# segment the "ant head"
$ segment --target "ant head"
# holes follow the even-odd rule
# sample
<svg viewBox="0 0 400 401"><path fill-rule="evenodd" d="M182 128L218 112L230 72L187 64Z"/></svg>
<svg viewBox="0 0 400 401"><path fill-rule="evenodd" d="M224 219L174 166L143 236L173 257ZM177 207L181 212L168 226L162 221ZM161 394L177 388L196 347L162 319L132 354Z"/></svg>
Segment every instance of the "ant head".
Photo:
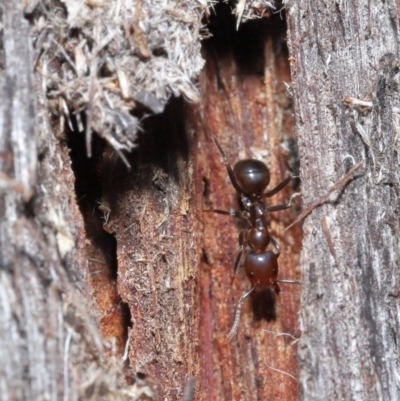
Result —
<svg viewBox="0 0 400 401"><path fill-rule="evenodd" d="M251 284L253 285L257 284L257 288L275 287L276 291L277 289L276 282L278 274L278 267L277 256L273 251L268 251L262 254L250 253L246 256L245 263L245 268L246 274Z"/></svg>
<svg viewBox="0 0 400 401"><path fill-rule="evenodd" d="M246 160L241 160L236 163L233 170L237 180L238 184L245 194L250 195L260 195L265 189L268 185L270 181L270 175L269 170L266 165L262 162L258 160L252 159L244 159Z"/></svg>

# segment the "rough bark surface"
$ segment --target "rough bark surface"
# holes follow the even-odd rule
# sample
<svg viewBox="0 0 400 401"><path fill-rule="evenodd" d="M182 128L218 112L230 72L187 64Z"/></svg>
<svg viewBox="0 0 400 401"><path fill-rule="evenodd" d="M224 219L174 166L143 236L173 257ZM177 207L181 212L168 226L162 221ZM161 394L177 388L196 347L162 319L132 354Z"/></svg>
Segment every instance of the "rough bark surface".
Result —
<svg viewBox="0 0 400 401"><path fill-rule="evenodd" d="M94 48L78 41L72 55L49 38L41 13L43 2L29 2L25 11L35 22L36 54L32 56L29 27L21 9L5 2L1 10L4 48L1 53L0 172L0 358L7 362L0 377L0 399L136 399L145 393L149 399L181 399L188 376L197 376L194 400L291 400L297 398L298 382L284 373L296 375L296 341L303 330L299 350L302 399L399 400L399 244L398 107L397 63L400 9L396 1L379 4L358 0L326 4L304 1L287 1L290 55L302 171L303 198L307 207L326 193L355 163L365 160L353 181L310 215L304 225L306 235L302 257L303 285L301 328L296 321L300 289L282 285L282 293L260 310L248 300L244 305L237 335L229 345L225 342L239 297L250 287L242 273L231 283L240 226L226 217L203 213L203 209L237 207L237 200L219 155L195 107L188 112L179 100L168 105L164 114L144 120L137 151L128 157L133 170L128 171L113 149L99 139L93 142L91 161L86 158L83 106L92 104L86 95L93 92ZM201 81L202 101L200 108L232 164L240 158L257 157L271 168L271 187L285 176L284 158L293 166L296 162L292 136L294 120L283 82L290 79L284 42L285 30L276 18L251 22L235 33L235 20L226 15L221 19L231 25L218 27L204 54L208 64ZM281 246L280 279L298 279L301 227L282 232L295 216L296 209L271 215L271 231ZM125 73L116 66L117 81L103 81L115 102L103 98L111 115L116 116L112 104L126 99ZM73 69L74 79L84 75L86 91L77 104L67 95ZM139 47L139 59L146 64L146 48L138 20L141 2L136 10L136 32L133 45ZM57 89L49 106L45 91L53 88L46 68L62 77L65 86ZM348 96L372 101L372 108L349 107L342 100ZM122 111L136 121L145 113L129 103ZM193 43L193 78L201 64L195 39ZM128 339L129 366L116 363ZM40 43L46 37L58 58L41 52ZM289 188L275 197L273 203L284 203L294 189ZM186 19L169 8L168 12L184 28ZM32 77L32 66L42 65L38 82ZM199 23L199 13L190 20L192 35ZM122 44L130 26L118 33ZM96 6L84 4L85 11L96 12ZM69 38L74 41L78 29L71 29ZM92 318L103 331L101 340ZM59 16L67 24L65 8ZM159 56L155 45L153 63ZM260 313L269 320L256 320ZM67 111L77 105L77 114ZM102 70L109 79L110 69ZM143 107L155 106L150 100Z"/></svg>
<svg viewBox="0 0 400 401"><path fill-rule="evenodd" d="M292 74L301 170L303 199L305 207L314 203L355 164L364 160L364 165L343 191L336 191L324 205L316 209L305 221L302 257L303 290L301 316L302 336L299 343L301 393L304 400L396 400L400 398L399 373L399 200L399 172L398 111L393 110L399 104L397 80L400 7L397 1L376 4L369 1L314 2L304 1L287 1L287 12L289 47L292 63ZM348 107L342 100L348 96L372 101L373 108Z"/></svg>
<svg viewBox="0 0 400 401"><path fill-rule="evenodd" d="M34 86L29 26L20 8L8 3L3 7L2 17L4 28L4 62L1 77L0 147L1 181L0 204L0 309L0 348L2 364L0 399L32 400L37 399L77 399L88 391L92 393L97 384L106 379L98 370L102 344L98 333L86 311L82 297L78 293L77 288L81 288L85 262L84 245L75 243L75 239L83 235L83 223L74 199L73 174L69 166L68 149L56 140L50 130L45 98L40 95L40 88ZM94 362L90 368L88 361Z"/></svg>
<svg viewBox="0 0 400 401"><path fill-rule="evenodd" d="M151 54L149 64L158 66L164 75L147 68L131 68L132 74L151 92L149 85L161 93L160 102L136 85L134 90L143 96L135 101L155 112L161 112L171 93L184 93L195 101L197 92L191 79L202 66L198 40L200 17L204 6L193 3L182 4L190 16L170 6L165 17L165 10L145 4L152 12L148 19L148 10L140 10L141 2L136 2L134 44L124 47L125 34L132 41L126 13L71 1L67 8L53 7L48 2L26 2L24 10L7 3L2 9L1 53L0 168L1 322L1 360L5 362L1 379L1 399L136 399L180 398L188 376L198 375L198 364L196 336L199 316L193 299L196 289L192 274L201 249L191 238L197 232L196 220L186 216L190 204L192 172L188 163L188 148L176 143L170 146L166 131L158 124L164 142L156 157L151 153L160 143L148 145L142 159L133 154L134 172L128 174L117 155L99 139L91 143L90 119L97 100L107 102L107 110L119 124L111 125L109 140L119 133L111 128L120 125L136 138L136 127L128 126L131 119L138 121L145 112L141 106L135 117L131 112L136 106L129 93L129 83L122 64L118 61L118 91L108 69L100 71L101 59L116 62L116 57L109 57L108 41L112 36L120 45L124 60L133 63L138 59L146 65L146 57L135 52L146 40L139 26L145 22L157 25L157 29L171 29L175 39L156 44L147 42L155 53L168 46L168 56L180 58L175 63L163 55ZM139 302L144 278L138 256L142 251L148 261L145 267L154 268L152 280L163 280L163 286L148 286L160 300L159 304L152 299L141 309L134 303L126 305L135 295ZM131 222L138 206L147 213L140 220L143 237L131 237L135 229L115 231L115 238L104 231L103 226L114 234L111 228L122 213L123 225ZM116 26L101 22L102 18L90 18L88 11L100 15L111 13ZM182 136L186 130L167 123L166 129L171 128L170 138ZM94 82L105 73L109 96ZM125 359L120 359L127 340L129 326L132 326L130 347ZM165 38L147 25L144 30L159 40ZM157 368L144 371L150 379L139 376L147 362ZM158 134L145 123L149 141ZM116 288L118 261L120 264L120 294ZM191 50L182 57L182 40ZM110 180L118 174L122 176L118 186ZM139 188L138 195L128 191L129 185ZM104 120L96 119L103 129L110 128ZM90 36L93 29L100 35L92 42ZM103 34L111 34L105 42L98 43ZM132 254L139 269L131 269ZM121 149L131 149L132 142L125 142ZM130 355L134 371L125 362ZM166 333L161 339L155 328ZM166 76L170 77L181 89L176 88ZM32 32L23 10L33 25ZM134 312L130 323L129 305ZM33 36L36 51L30 48ZM113 98L123 103L111 105ZM90 136L84 136L85 123ZM117 190L122 188L127 192L121 195ZM39 73L33 78L34 66ZM156 346L151 342L156 333ZM153 316L160 317L159 321L152 321ZM88 160L86 150L93 155ZM100 327L103 339L94 323ZM132 278L140 281L137 287ZM183 121L183 113L176 120Z"/></svg>

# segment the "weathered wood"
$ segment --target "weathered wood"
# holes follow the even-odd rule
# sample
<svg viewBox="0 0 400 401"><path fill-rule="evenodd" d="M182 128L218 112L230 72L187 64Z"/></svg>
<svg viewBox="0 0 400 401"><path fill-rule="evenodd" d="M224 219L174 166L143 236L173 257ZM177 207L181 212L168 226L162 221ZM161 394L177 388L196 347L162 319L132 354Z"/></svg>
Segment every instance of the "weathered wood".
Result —
<svg viewBox="0 0 400 401"><path fill-rule="evenodd" d="M97 47L78 48L75 35L81 28L97 31L87 13L103 10L76 3L44 16L37 2L31 2L24 11L32 18L34 35L30 31L21 9L7 4L3 9L5 70L2 79L0 154L2 191L0 195L1 271L1 359L9 362L3 367L1 399L136 399L141 391L147 391L149 398L180 399L189 376L197 376L195 399L245 399L279 397L293 398L297 390L296 381L270 369L269 365L292 374L296 372L295 349L288 338L275 336L264 329L296 335L296 290L283 290L277 303L278 317L275 323L254 322L249 302L245 307L237 339L224 345L233 317L235 303L249 283L239 276L231 290L232 263L237 247L236 229L233 222L202 215L204 207L211 204L228 208L235 200L216 150L202 131L197 112L192 110L185 126L185 111L180 102L172 103L164 115L143 121L145 134L139 141L139 151L130 156L132 171L128 172L116 153L99 141L92 141L91 161L84 156L82 143L85 115L78 112L88 105L87 126L107 130L107 139L113 142L115 131L100 118L93 118L94 75ZM283 29L276 37L265 30L265 21L249 31L256 46L251 52L256 63L235 61L232 47L226 55L223 48L207 56L211 64L203 81L206 101L220 103L214 108L203 104L206 116L232 161L246 153L262 158L272 167L272 186L284 177L285 167L279 160L279 146L288 141L281 127L290 130L293 122L281 79L288 81L287 54L272 41L283 36ZM279 213L271 222L273 233L282 246L281 278L296 278L296 253L301 235L298 227L282 238L282 228L291 220L288 213ZM126 129L125 115L136 121L131 111L134 106L125 92L123 71L118 70L118 89L106 70L107 80L101 82L112 97L96 97L96 101L107 102L107 111ZM171 91L196 99L193 83L175 72L170 75L180 86L176 89L165 81L164 102ZM198 15L191 13L191 20L171 9L169 13L197 39ZM195 74L201 64L195 40L189 42L191 51L190 78ZM96 206L104 212L105 228L116 237L116 254L109 238L98 236L103 229ZM129 328L129 367L117 360L127 338ZM210 182L210 193L202 198L204 179ZM217 93L218 69L224 84L223 92ZM29 47L31 35L35 39L36 52L33 58ZM125 301L130 309L132 323L130 328L125 313ZM204 250L201 243L202 219L206 228ZM289 192L276 197L276 204L285 201ZM137 378L142 390L127 386ZM122 42L130 27L117 32ZM93 317L102 330L103 340L92 322ZM227 135L233 132L237 139L229 144ZM140 32L135 32L134 41L143 41ZM201 253L208 257L199 269ZM268 142L268 159L261 149ZM153 86L150 70L143 70ZM118 260L118 288L114 285ZM33 66L37 67L36 81L32 78ZM139 373L145 373L149 379L142 381ZM230 90L237 94L227 102ZM196 2L192 10L203 10ZM68 25L72 20L76 25L75 31ZM73 13L79 6L83 13ZM177 62L183 59L178 51Z"/></svg>
<svg viewBox="0 0 400 401"><path fill-rule="evenodd" d="M287 12L289 47L292 60L292 87L296 109L296 126L299 144L303 199L306 207L314 203L355 164L364 160L364 166L344 189L331 196L329 202L318 208L305 220L302 259L303 289L301 316L302 336L299 345L300 379L303 400L395 400L400 398L400 388L398 379L399 327L399 195L398 115L392 110L399 102L396 76L399 35L399 4L393 1L377 4L362 0L334 2L287 1ZM347 96L373 100L373 110L349 107L342 101Z"/></svg>
<svg viewBox="0 0 400 401"><path fill-rule="evenodd" d="M63 167L62 157L68 154L66 147L63 154L51 134L43 96L37 106L34 85L29 25L23 16L22 9L10 3L4 3L2 18L4 29L4 69L1 76L0 147L1 186L0 199L0 309L0 348L2 364L0 399L75 399L87 389L78 385L75 374L86 380L95 372L82 364L77 364L73 372L70 364L77 362L77 357L92 360L101 347L100 339L86 312L81 298L70 282L81 280L84 257L81 246L75 246L74 240L82 229L82 221L73 200L73 178L70 169ZM42 160L38 164L38 153ZM66 272L63 266L70 266Z"/></svg>
<svg viewBox="0 0 400 401"><path fill-rule="evenodd" d="M31 34L28 22L24 18L22 8L6 2L1 10L4 29L1 78L0 139L0 298L0 356L2 366L0 399L5 400L73 400L90 398L114 400L126 399L127 395L119 390L116 353L111 343L106 348L93 321L94 314L89 314L90 297L84 298L87 260L83 219L76 203L73 173L68 148L60 132L61 124L50 125L49 106L39 79L34 80L31 44ZM104 349L109 352L105 359Z"/></svg>
<svg viewBox="0 0 400 401"><path fill-rule="evenodd" d="M305 207L314 203L358 161L365 160L365 166L348 186L309 216L304 225L306 235L303 254L303 309L301 317L300 372L303 399L352 399L357 400L398 399L399 261L398 175L397 96L398 6L394 1L377 6L362 0L326 4L304 1L287 2L294 96L300 149ZM117 237L118 290L133 316L129 351L131 370L127 370L128 380L136 372L147 373L162 398L180 399L188 375L197 377L195 399L295 399L297 382L268 366L296 375L295 347L287 336L275 337L270 331L300 336L296 320L298 290L288 287L277 299L277 319L273 322L256 322L249 301L244 307L238 334L230 344L225 344L237 300L249 285L240 274L231 288L230 281L237 248L237 228L229 218L202 214L204 207L228 209L237 201L215 147L204 132L196 110L191 110L185 126L182 107L176 104L162 117L145 122L146 138L140 139L141 149L130 158L134 170L129 174L114 152L106 148L98 176L104 186L104 200L112 213L105 227ZM1 248L0 359L8 361L1 376L1 399L68 399L89 398L120 399L125 396L118 387L114 349L122 350L127 329L111 270L104 270L104 283L95 276L108 256L88 243L81 214L76 205L73 173L58 103L51 103L55 118L51 127L43 82L34 85L29 29L20 9L6 2L2 9L5 60L0 80L2 95L0 118L0 242ZM292 130L293 119L282 81L290 82L282 39L285 32L270 21L255 21L240 28L246 51L235 41L234 22L218 45L206 48L208 66L202 79L204 113L232 163L247 155L265 160L272 171L272 186L285 176L281 145L291 144L286 134ZM282 246L280 278L297 278L300 226L282 234L294 216L289 212L278 213L271 221L272 232ZM116 347L108 349L111 358L104 358L100 339L85 306L93 305L92 311L107 338L116 338ZM350 108L342 102L345 96L372 99L373 109ZM38 44L47 35L38 21ZM204 243L202 247L197 217L204 225ZM276 204L287 200L289 191L276 196ZM77 290L94 296L84 300Z"/></svg>
<svg viewBox="0 0 400 401"><path fill-rule="evenodd" d="M104 188L104 199L108 202L111 212L109 221L105 226L108 231L114 234L117 242L118 274L118 292L130 310L132 324L129 340L129 355L131 371L147 378L156 385L160 399L177 400L182 399L184 387L189 377L199 376L198 337L199 320L198 301L198 265L201 252L200 239L200 228L196 215L196 197L199 189L193 182L193 165L189 154L191 139L185 126L183 101L171 101L165 114L148 118L144 124L145 134L140 139L138 152L133 152L129 159L133 170L127 171L126 166L111 152L105 154L102 176Z"/></svg>

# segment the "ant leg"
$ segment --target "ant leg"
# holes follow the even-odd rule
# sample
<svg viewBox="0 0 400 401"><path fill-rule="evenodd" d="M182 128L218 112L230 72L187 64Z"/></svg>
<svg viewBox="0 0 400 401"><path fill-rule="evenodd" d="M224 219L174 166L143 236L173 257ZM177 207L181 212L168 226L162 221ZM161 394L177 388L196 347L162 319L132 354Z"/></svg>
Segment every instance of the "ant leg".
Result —
<svg viewBox="0 0 400 401"><path fill-rule="evenodd" d="M277 258L280 254L280 247L276 240L272 237L270 237L270 240L275 248L277 252L276 254Z"/></svg>
<svg viewBox="0 0 400 401"><path fill-rule="evenodd" d="M244 194L242 190L238 184L232 168L227 159L225 154L216 137L212 134L211 135L212 139L218 150L220 154L223 159L223 162L226 168L231 182L236 191L240 194Z"/></svg>
<svg viewBox="0 0 400 401"><path fill-rule="evenodd" d="M250 290L241 296L241 297L237 305L235 315L234 322L230 331L227 337L227 343L231 341L231 340L235 334L239 325L241 309L243 303L248 296L257 288L257 284L254 284Z"/></svg>
<svg viewBox="0 0 400 401"><path fill-rule="evenodd" d="M241 259L244 249L245 242L244 239L244 233L242 230L239 235L239 241L240 249L235 262L234 269L234 273L231 282L231 286L232 286L238 270L240 266Z"/></svg>
<svg viewBox="0 0 400 401"><path fill-rule="evenodd" d="M298 196L302 194L300 193L294 193L290 198L289 202L286 204L277 205L268 207L266 209L267 212L271 212L283 210L291 207L292 205L293 207L293 199Z"/></svg>
<svg viewBox="0 0 400 401"><path fill-rule="evenodd" d="M280 191L286 186L289 184L292 179L297 178L299 177L291 175L288 177L279 184L276 187L269 191L264 194L264 197L270 197L274 195Z"/></svg>

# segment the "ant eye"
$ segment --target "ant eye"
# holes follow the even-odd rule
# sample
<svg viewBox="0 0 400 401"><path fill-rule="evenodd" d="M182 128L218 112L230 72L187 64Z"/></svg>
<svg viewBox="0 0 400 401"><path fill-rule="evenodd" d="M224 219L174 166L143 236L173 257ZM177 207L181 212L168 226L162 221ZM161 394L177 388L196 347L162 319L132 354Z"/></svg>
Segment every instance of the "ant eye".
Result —
<svg viewBox="0 0 400 401"><path fill-rule="evenodd" d="M250 277L254 277L254 272L250 272L249 276L250 274Z"/></svg>

